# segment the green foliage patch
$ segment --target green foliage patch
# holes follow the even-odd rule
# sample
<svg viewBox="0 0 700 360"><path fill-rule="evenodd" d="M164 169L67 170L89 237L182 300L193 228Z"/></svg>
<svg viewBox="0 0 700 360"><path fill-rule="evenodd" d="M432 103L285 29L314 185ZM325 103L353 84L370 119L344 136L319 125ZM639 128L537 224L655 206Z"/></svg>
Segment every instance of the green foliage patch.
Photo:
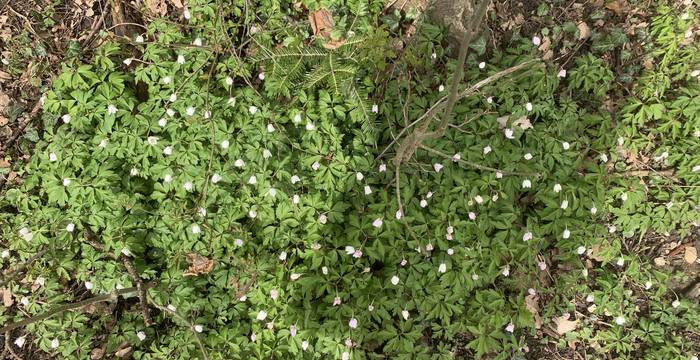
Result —
<svg viewBox="0 0 700 360"><path fill-rule="evenodd" d="M129 258L143 282L154 286L147 292L154 326L145 327L136 292L120 301L119 316L100 316L100 310L68 312L26 326L27 337L43 350L62 358L85 358L105 340L110 354L128 342L136 359L360 358L450 358L459 335L468 334L467 351L494 359L523 358L541 320L546 324L568 312L581 323L558 340L599 344L596 351L618 357L683 358L699 350L683 339L700 321L697 303L685 300L673 305L665 282L669 274L651 269L647 260L625 250L619 234L629 237L650 230L687 232L689 222L698 220L697 187L648 192L625 190L639 183L613 173L620 170L619 128L629 149L672 148L681 139L688 152L697 150L699 83L686 73L698 63L696 47L680 44L689 23L671 21L678 15L664 8L651 25L655 42L678 41L655 56L664 67L644 72L636 97L623 110L621 127L600 105L614 85L614 73L601 57L581 55L565 76L556 65L538 63L483 88L458 103L446 136L429 142L398 170L403 212L399 213L391 150L378 157L400 132L442 98L456 63L447 54L446 34L434 25L422 24L399 60L394 59L390 34L379 18L383 2L331 1L338 35L348 41L336 50L323 49L308 33L303 12L289 2L259 1L255 10L267 22L257 23L243 1L226 5L202 0L190 2L188 27L160 19L130 43L106 42L88 64L75 60L66 64L44 101L44 131L31 160L21 171L24 183L3 193L0 233L7 242L6 262L17 265L44 248L51 254L29 267L24 282L11 282L13 296L26 299L17 311L4 309L0 316L4 324L44 312L53 306L137 285L119 259ZM469 84L538 56L532 41L515 36L505 49L470 55L464 74ZM669 153L664 164L679 168L678 179L689 185L698 180L697 159ZM240 30L245 28L250 40L247 49L230 49ZM675 208L650 205L649 198L674 202ZM329 3L305 1L312 11ZM538 297L538 312L525 304Z"/></svg>

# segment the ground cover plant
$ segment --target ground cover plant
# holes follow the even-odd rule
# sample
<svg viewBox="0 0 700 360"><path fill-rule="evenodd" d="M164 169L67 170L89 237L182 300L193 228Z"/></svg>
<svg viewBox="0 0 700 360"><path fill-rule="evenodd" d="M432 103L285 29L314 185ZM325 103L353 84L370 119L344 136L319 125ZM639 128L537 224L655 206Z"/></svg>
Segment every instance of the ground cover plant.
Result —
<svg viewBox="0 0 700 360"><path fill-rule="evenodd" d="M87 31L56 64L44 59L41 68L56 75L41 91L17 90L16 94L37 98L37 106L7 105L4 120L0 224L3 307L0 315L5 353L16 358L246 359L251 358L377 359L381 358L594 359L697 359L700 349L697 259L700 189L700 61L697 4L612 2L591 4L547 2L538 5L476 2L473 11L485 18L460 31L432 19L425 3L346 0L320 1L194 1L186 2L107 3ZM19 76L19 66L43 54L35 50L2 54L6 77ZM56 25L56 8L48 7L25 21L42 18L43 29ZM13 32L3 43L26 48L34 33ZM125 21L130 11L142 21Z"/></svg>

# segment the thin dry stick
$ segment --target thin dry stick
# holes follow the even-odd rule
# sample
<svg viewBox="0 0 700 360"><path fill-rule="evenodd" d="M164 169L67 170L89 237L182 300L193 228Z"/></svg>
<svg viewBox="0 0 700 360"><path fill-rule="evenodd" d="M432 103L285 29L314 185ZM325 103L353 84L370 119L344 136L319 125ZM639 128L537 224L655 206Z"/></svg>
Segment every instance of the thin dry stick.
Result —
<svg viewBox="0 0 700 360"><path fill-rule="evenodd" d="M458 95L458 100L459 100L477 93L479 89L499 79L522 69L527 66L542 60L539 59L532 59L499 72L480 81L466 89ZM449 96L445 95L434 104L421 116L399 132L396 137L380 154L377 159L382 158L386 153L401 137L409 129L428 117L432 117L434 113L442 109L444 102Z"/></svg>
<svg viewBox="0 0 700 360"><path fill-rule="evenodd" d="M458 162L469 166L475 169L479 170L496 172L500 172L505 175L531 176L539 178L541 175L537 173L514 172L506 171L486 166L481 165L476 163L461 159L459 159ZM441 152L437 150L424 145L420 145L420 148L432 153L447 158L452 159L452 156Z"/></svg>
<svg viewBox="0 0 700 360"><path fill-rule="evenodd" d="M173 311L156 303L153 299L149 297L148 301L149 300L152 305L164 312L171 314L179 320L183 322L188 325L189 329L191 330L203 356L204 360L208 360L208 354L204 345L200 338L198 332L194 329L194 325L190 322L184 317L175 311Z"/></svg>
<svg viewBox="0 0 700 360"><path fill-rule="evenodd" d="M400 189L400 167L396 165L395 170L395 189L397 198L398 208L402 218L403 218L403 208L401 200Z"/></svg>
<svg viewBox="0 0 700 360"><path fill-rule="evenodd" d="M459 90L459 85L462 80L464 65L468 51L469 45L479 26L482 20L486 10L486 6L489 0L481 0L478 5L475 17L466 30L463 31L463 37L460 46L456 70L452 80L446 110L444 111L442 120L436 130L432 132L426 132L430 125L430 120L432 116L419 127L414 130L407 138L405 138L397 150L393 161L395 168L395 188L399 213L403 218L403 207L401 202L400 189L400 168L402 163L409 160L421 144L423 140L430 139L434 139L442 136L446 130L454 106L457 101ZM406 104L403 104L405 123L406 117L405 110ZM392 145L396 141L397 137L392 141Z"/></svg>
<svg viewBox="0 0 700 360"><path fill-rule="evenodd" d="M153 324L147 304L146 300L147 296L145 285L128 257L122 257L122 262L126 268L128 273L137 286L139 302L140 308L144 319L144 323L147 327Z"/></svg>
<svg viewBox="0 0 700 360"><path fill-rule="evenodd" d="M0 287L4 287L6 284L14 279L29 266L35 261L45 255L49 250L48 246L34 255L30 258L24 263L15 269L10 272L0 283Z"/></svg>
<svg viewBox="0 0 700 360"><path fill-rule="evenodd" d="M144 320L144 324L149 327L153 324L147 304L147 296L146 289L143 282L130 259L125 256L117 257L110 253L106 253L104 246L96 241L92 232L86 229L85 234L85 241L97 250L104 253L108 257L117 260L121 260L127 271L134 282L138 291L139 304Z"/></svg>
<svg viewBox="0 0 700 360"><path fill-rule="evenodd" d="M10 332L5 332L5 351L8 351L12 357L13 358L17 360L22 360L13 350L10 345L10 340L9 342L10 336Z"/></svg>
<svg viewBox="0 0 700 360"><path fill-rule="evenodd" d="M106 301L114 301L121 295L131 294L139 290L135 287L130 287L132 288L119 289L107 294L100 295L78 302L66 304L56 307L42 314L38 315L16 322L6 325L0 329L0 333L6 333L15 329L46 319L63 312L80 308L94 303ZM154 286L154 283L144 285L150 287Z"/></svg>

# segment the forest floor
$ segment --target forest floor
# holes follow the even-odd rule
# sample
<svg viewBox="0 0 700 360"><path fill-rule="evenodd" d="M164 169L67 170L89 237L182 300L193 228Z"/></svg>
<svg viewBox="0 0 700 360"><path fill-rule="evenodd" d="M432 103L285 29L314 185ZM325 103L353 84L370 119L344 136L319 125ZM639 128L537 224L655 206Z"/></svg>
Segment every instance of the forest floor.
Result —
<svg viewBox="0 0 700 360"><path fill-rule="evenodd" d="M0 5L0 162L0 190L21 184L23 180L19 170L30 158L43 130L39 115L42 110L42 98L52 86L52 82L62 71L65 59L69 57L89 58L105 38L130 36L155 18L164 16L176 21L183 6L178 0L129 1L117 0L49 0L21 1L5 0ZM597 0L593 1L570 0L520 1L496 0L490 6L495 15L489 18L484 32L488 34L485 48L488 55L497 49L504 50L515 34L528 38L538 38L539 53L542 59L558 63L563 68L572 68L575 58L590 53L596 53L614 73L614 83L604 100L604 108L616 121L619 112L635 89L642 72L656 66L645 54L650 53L649 44L642 30L648 27L656 13L656 1ZM676 274L669 280L669 288L696 301L700 298L698 251L700 247L700 218L690 230L680 235L677 231L656 231L652 229L641 235L624 238L622 244L626 252L636 254L658 269ZM544 328L528 337L526 346L530 359L587 359L596 344L564 339L551 329ZM427 2L423 0L395 0L386 2L385 16L395 16L404 37L394 39L398 51L408 43L416 26L412 19L421 18ZM35 346L27 346L19 350L5 344L5 358L37 359L44 358ZM629 168L628 172L641 171L653 172L651 155L640 150L638 154L627 154L629 164L638 164L637 168ZM456 358L471 358L474 352L465 346L474 338L467 334L455 341L459 345L455 353ZM541 28L567 28L575 37L541 33ZM691 8L697 4L685 0L674 5L679 9ZM700 343L700 334L690 332L684 335L691 342ZM649 303L640 302L636 305L643 309L650 307ZM638 181L645 186L649 181L642 176ZM575 306L585 312L586 302ZM13 304L6 300L6 307ZM101 358L99 352L93 358Z"/></svg>

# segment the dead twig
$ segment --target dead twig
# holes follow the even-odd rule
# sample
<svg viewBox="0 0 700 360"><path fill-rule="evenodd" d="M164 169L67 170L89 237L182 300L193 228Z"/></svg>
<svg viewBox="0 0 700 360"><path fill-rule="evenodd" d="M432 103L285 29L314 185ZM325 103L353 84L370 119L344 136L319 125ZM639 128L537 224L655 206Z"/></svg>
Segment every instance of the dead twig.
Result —
<svg viewBox="0 0 700 360"><path fill-rule="evenodd" d="M163 306L156 303L153 299L149 298L151 304L155 307L164 312L172 315L179 320L186 324L191 331L199 347L202 354L204 360L208 360L208 354L200 337L198 332L195 330L195 326L183 316L176 311L171 310Z"/></svg>
<svg viewBox="0 0 700 360"><path fill-rule="evenodd" d="M403 209L400 192L400 167L396 166L398 167L395 167L395 188L397 199L398 206L398 210L402 219L404 214Z"/></svg>
<svg viewBox="0 0 700 360"><path fill-rule="evenodd" d="M459 159L458 162L469 166L475 169L485 171L499 172L505 175L530 176L538 178L541 176L539 173L533 173L517 172L505 171L498 169L486 166L481 165L476 163L461 159ZM424 145L420 145L420 148L432 153L452 160L452 156L441 152L437 150Z"/></svg>
<svg viewBox="0 0 700 360"><path fill-rule="evenodd" d="M16 360L22 360L13 350L10 345L10 332L8 331L9 332L5 332L5 345L4 347L5 351L9 352L10 355Z"/></svg>
<svg viewBox="0 0 700 360"><path fill-rule="evenodd" d="M82 301L61 305L54 308L42 314L31 317L17 322L11 323L0 328L0 333L6 333L13 330L51 317L66 311L78 309L94 303L106 301L114 301L120 296L133 293L139 290L135 287L130 287L132 288L119 289L106 294L95 296ZM150 288L156 284L150 283L145 286Z"/></svg>
<svg viewBox="0 0 700 360"><path fill-rule="evenodd" d="M102 12L99 18L95 21L94 20L92 24L90 33L86 36L82 42L81 48L86 48L86 47L92 40L95 35L102 25L104 21L104 18L108 8L109 4L107 4L102 10Z"/></svg>
<svg viewBox="0 0 700 360"><path fill-rule="evenodd" d="M675 171L671 170L663 170L659 171L650 168L650 170L632 170L623 172L618 175L625 177L638 177L659 176L676 183L681 181L673 177Z"/></svg>
<svg viewBox="0 0 700 360"><path fill-rule="evenodd" d="M49 251L49 247L45 247L37 253L31 257L24 263L6 275L5 279L0 282L0 287L5 287L6 284L14 279L35 261L43 256Z"/></svg>
<svg viewBox="0 0 700 360"><path fill-rule="evenodd" d="M116 260L120 260L127 270L130 276L136 285L138 293L139 303L145 325L150 326L153 324L147 304L147 297L146 288L143 282L130 259L126 256L122 256L118 257L105 251L105 247L94 239L94 234L86 228L85 235L85 241L97 250L103 253L108 257Z"/></svg>
<svg viewBox="0 0 700 360"><path fill-rule="evenodd" d="M530 65L542 61L539 59L532 59L499 72L488 77L480 81L466 89L459 94L458 99L462 99L475 94L481 88L493 82L520 70ZM378 159L382 158L387 152L402 136L405 132L425 119L430 118L445 105L444 101L449 97L446 95L441 98L434 104L422 115L417 119L412 122L398 133L396 137L380 154L377 158Z"/></svg>

